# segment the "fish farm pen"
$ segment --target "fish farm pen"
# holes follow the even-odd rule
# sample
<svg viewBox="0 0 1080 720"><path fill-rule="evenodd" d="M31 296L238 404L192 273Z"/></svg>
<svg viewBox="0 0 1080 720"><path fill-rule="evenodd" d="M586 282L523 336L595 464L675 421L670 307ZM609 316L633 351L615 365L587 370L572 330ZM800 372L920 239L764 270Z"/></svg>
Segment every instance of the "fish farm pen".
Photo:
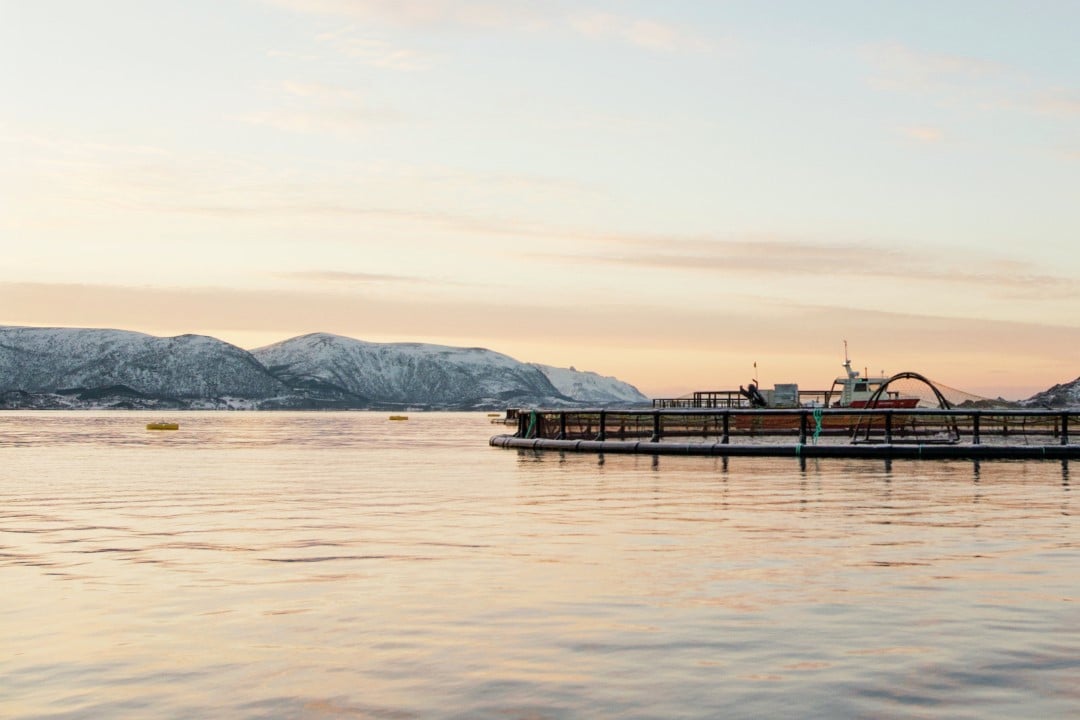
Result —
<svg viewBox="0 0 1080 720"><path fill-rule="evenodd" d="M601 453L632 453L658 455L947 459L1080 459L1080 411L964 409L882 409L818 408L768 409L713 408L709 409L666 408L660 409L518 410L516 433L492 436L490 444L497 447Z"/></svg>

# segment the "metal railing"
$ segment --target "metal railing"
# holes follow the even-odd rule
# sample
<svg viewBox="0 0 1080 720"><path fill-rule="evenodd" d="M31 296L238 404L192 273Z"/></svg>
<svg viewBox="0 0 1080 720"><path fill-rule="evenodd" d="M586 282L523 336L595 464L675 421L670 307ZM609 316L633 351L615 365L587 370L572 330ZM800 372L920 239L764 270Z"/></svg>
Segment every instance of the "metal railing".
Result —
<svg viewBox="0 0 1080 720"><path fill-rule="evenodd" d="M977 446L987 438L995 438L1003 442L1029 442L1034 439L1052 439L1053 444L1068 445L1071 438L1070 429L1080 418L1080 410L884 409L799 408L795 409L746 409L734 407L721 409L587 410L519 410L516 437L558 440L619 441L658 442L697 439L728 444L734 440L751 442L779 438L794 438L797 444L829 442L900 444L904 443L937 444L968 442Z"/></svg>

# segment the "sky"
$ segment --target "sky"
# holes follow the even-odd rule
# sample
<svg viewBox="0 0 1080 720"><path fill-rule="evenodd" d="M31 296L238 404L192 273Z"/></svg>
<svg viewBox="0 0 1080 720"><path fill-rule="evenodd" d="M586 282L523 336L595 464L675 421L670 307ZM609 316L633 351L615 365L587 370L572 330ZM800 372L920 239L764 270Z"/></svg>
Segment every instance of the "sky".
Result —
<svg viewBox="0 0 1080 720"><path fill-rule="evenodd" d="M656 397L735 387L752 379L824 390L841 371L845 339L854 365L873 374L912 371L974 394L1015 399L1080 376L1080 2L972 0L679 1L585 0L0 0L0 325L124 328L156 335L208 334L250 349L309 332L329 332L375 342L413 341L489 348L523 360L613 375Z"/></svg>

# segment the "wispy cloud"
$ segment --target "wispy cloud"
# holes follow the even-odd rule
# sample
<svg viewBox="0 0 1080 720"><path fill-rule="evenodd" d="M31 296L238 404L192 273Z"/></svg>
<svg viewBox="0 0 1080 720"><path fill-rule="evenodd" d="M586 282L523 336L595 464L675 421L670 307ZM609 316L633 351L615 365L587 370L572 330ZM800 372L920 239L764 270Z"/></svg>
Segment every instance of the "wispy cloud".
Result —
<svg viewBox="0 0 1080 720"><path fill-rule="evenodd" d="M352 89L325 84L288 81L281 86L281 105L276 108L248 113L237 117L241 121L253 125L264 126L288 132L304 134L330 134L340 136L351 136L367 132L373 127L402 120L400 114L391 110L374 106Z"/></svg>
<svg viewBox="0 0 1080 720"><path fill-rule="evenodd" d="M29 132L0 135L0 146L10 145L11 149L5 156L23 159L22 177L36 179L49 187L51 201L82 200L112 208L129 208L152 199L168 197L178 189L190 190L188 197L203 195L206 191L205 175L192 157L154 146L88 142L61 135L45 135ZM221 174L244 174L242 161L234 157L218 158L217 167Z"/></svg>
<svg viewBox="0 0 1080 720"><path fill-rule="evenodd" d="M546 15L543 4L532 3L521 0L266 0L272 4L300 13L351 18L362 21L412 27L423 26L487 26L526 25L542 23Z"/></svg>
<svg viewBox="0 0 1080 720"><path fill-rule="evenodd" d="M590 38L618 40L639 47L655 51L698 50L706 48L707 44L701 36L685 28L657 20L628 17L602 12L584 12L571 15L568 19L569 27L579 34Z"/></svg>
<svg viewBox="0 0 1080 720"><path fill-rule="evenodd" d="M379 206L318 201L274 200L275 195L265 200L228 203L218 201L201 204L165 203L144 205L164 211L240 220L275 216L350 217L428 226L456 233L503 237L548 237L548 231L534 223L510 218L478 216L432 209Z"/></svg>
<svg viewBox="0 0 1080 720"><path fill-rule="evenodd" d="M240 223L268 218L363 219L450 233L512 238L545 237L561 231L536 221L493 210L487 213L468 212L462 207L498 207L497 199L507 195L517 198L526 193L535 201L561 205L596 192L592 186L558 177L524 173L480 173L449 166L373 165L354 170L347 178L319 176L318 170L276 167L240 154L178 153L152 146L103 144L23 131L0 132L0 150L20 167L21 177L37 177L55 199L67 198L114 210L201 216ZM325 84L292 82L281 85L281 95L287 102L295 100L297 131L304 130L309 119L298 110L305 104L362 102L362 97L349 89ZM288 115L248 117L247 122L287 122Z"/></svg>
<svg viewBox="0 0 1080 720"><path fill-rule="evenodd" d="M326 270L310 270L306 271L283 272L274 274L277 278L321 285L335 285L345 287L354 287L373 284L392 284L446 286L459 286L461 283L411 276Z"/></svg>
<svg viewBox="0 0 1080 720"><path fill-rule="evenodd" d="M316 40L346 57L358 59L365 63L376 67L404 71L413 71L426 70L434 64L434 58L424 53L395 45L362 32L354 24L332 31L323 33L317 36Z"/></svg>
<svg viewBox="0 0 1080 720"><path fill-rule="evenodd" d="M1036 114L1071 116L1080 114L1080 89L1048 83L1007 64L981 58L916 49L896 42L865 47L864 54L872 69L871 84L880 89L934 97L946 104L963 104L981 110L1013 110Z"/></svg>
<svg viewBox="0 0 1080 720"><path fill-rule="evenodd" d="M1031 359L1060 358L1054 363L1043 363L1044 386L1075 375L1075 369L1066 367L1080 341L1080 328L1034 323L951 317L777 302L764 298L729 309L687 304L674 313L670 307L629 302L589 306L587 321L567 322L568 312L580 318L581 306L551 304L547 298L526 293L494 303L487 299L449 298L439 303L411 299L408 295L382 296L360 292L352 294L284 289L261 290L212 287L168 288L115 285L0 282L0 324L90 327L119 327L161 334L214 330L273 333L283 336L325 330L364 339L385 336L460 339L509 353L542 337L545 344L572 343L583 354L610 347L640 347L642 326L649 328L650 342L661 347L677 347L686 352L709 351L752 357L787 357L794 348L806 348L809 355L832 349L832 339L858 337L861 359L888 358L889 362L926 369L928 363L954 352L958 362L967 362L972 353L984 353L996 367L1031 368ZM618 354L606 353L604 372L625 375ZM665 364L668 373L678 370L679 360L665 353ZM722 333L701 332L707 327L724 329ZM1029 371L1024 382L1034 382Z"/></svg>
<svg viewBox="0 0 1080 720"><path fill-rule="evenodd" d="M805 279L808 267L820 278L880 279L897 288L917 282L952 292L961 287L979 291L984 297L1035 300L1074 299L1080 296L1080 281L1026 261L1022 256L996 261L985 256L942 249L924 253L904 244L770 235L710 236L613 234L505 212L470 212L464 207L479 207L480 202L460 203L461 196L480 200L509 185L555 201L589 190L551 178L523 176L479 176L451 168L385 168L344 184L324 181L307 174L276 173L238 157L225 159L174 155L152 147L72 143L43 136L6 135L0 141L29 145L41 151L29 153L43 168L42 180L102 207L202 216L237 223L263 223L276 218L345 219L352 228L388 228L438 238L503 240L507 257L529 257L557 267L624 267L697 277L707 273L723 273L725 277ZM349 103L360 98L351 90L331 85L291 82L281 91L302 101ZM383 276L314 274L293 276L296 281L325 282L337 288L350 282L423 282ZM406 191L423 195L425 203L410 204ZM371 191L389 187L383 195Z"/></svg>
<svg viewBox="0 0 1080 720"><path fill-rule="evenodd" d="M901 128L899 133L908 138L923 143L941 143L945 138L944 132L941 128L929 126L910 126Z"/></svg>
<svg viewBox="0 0 1080 720"><path fill-rule="evenodd" d="M888 43L866 47L865 52L875 71L872 82L879 87L912 92L922 92L946 90L952 91L959 85L967 86L974 82L982 82L1001 78L1012 73L1006 65L975 57L921 50L897 43Z"/></svg>
<svg viewBox="0 0 1080 720"><path fill-rule="evenodd" d="M319 60L319 55L312 53L304 53L292 51L271 49L266 52L267 57L290 60L311 61L315 61Z"/></svg>
<svg viewBox="0 0 1080 720"><path fill-rule="evenodd" d="M1069 116L1080 115L1080 89L1051 88L1039 92L1031 101L1031 107L1042 113Z"/></svg>
<svg viewBox="0 0 1080 720"><path fill-rule="evenodd" d="M996 296L1043 300L1080 298L1080 282L1072 278L1047 274L1032 264L1016 260L980 260L967 256L951 259L939 253L927 254L865 244L842 243L834 244L803 240L731 240L629 237L598 239L612 248L604 252L586 252L547 257L566 263L640 267L648 269L695 273L727 272L743 276L803 278L810 267L818 277L844 277L877 278L905 283L919 282L969 286Z"/></svg>
<svg viewBox="0 0 1080 720"><path fill-rule="evenodd" d="M567 32L590 39L620 42L651 51L701 50L708 47L706 40L691 29L656 18L638 17L578 7L569 12L559 3L538 3L521 0L355 0L264 0L298 13L336 16L371 23L413 28L494 28L533 31ZM364 37L350 37L350 33L329 33L319 37L344 53L386 66L409 69L426 64L423 56Z"/></svg>
<svg viewBox="0 0 1080 720"><path fill-rule="evenodd" d="M98 157L104 155L128 158L158 158L171 155L170 151L160 147L147 145L77 141L60 136L54 136L31 132L6 131L0 126L0 143L33 147L50 153L73 157Z"/></svg>
<svg viewBox="0 0 1080 720"><path fill-rule="evenodd" d="M323 104L360 105L360 96L356 91L344 87L319 83L305 83L294 81L287 81L282 84L282 89L290 95L303 98L309 98Z"/></svg>
<svg viewBox="0 0 1080 720"><path fill-rule="evenodd" d="M716 308L685 306L674 316L668 307L627 302L589 307L589 322L566 323L567 307L544 297L532 298L528 294L506 297L505 302L493 303L486 299L449 298L437 304L400 295L379 295L362 292L350 294L299 289L246 289L215 287L160 287L99 284L0 282L0 308L28 308L19 321L6 312L0 316L0 323L11 322L84 326L158 327L166 323L181 323L189 327L226 327L238 329L309 332L314 318L319 325L342 327L344 333L367 327L370 332L413 332L426 335L446 334L448 320L461 321L463 333L474 334L486 327L511 336L546 335L578 338L602 335L605 327L629 338L639 338L643 324L667 338L686 334L701 337L700 328L717 320ZM883 314L912 320L897 325L898 331L918 330L917 320L928 316L776 302L763 297L738 311L748 316L746 320L729 319L733 325L750 327L768 317L815 314L821 316L837 313L880 319ZM987 324L1021 325L1017 323L983 321ZM784 320L785 331L799 332ZM1073 335L1080 335L1080 328L1069 328ZM761 308L763 315L757 315L753 307Z"/></svg>

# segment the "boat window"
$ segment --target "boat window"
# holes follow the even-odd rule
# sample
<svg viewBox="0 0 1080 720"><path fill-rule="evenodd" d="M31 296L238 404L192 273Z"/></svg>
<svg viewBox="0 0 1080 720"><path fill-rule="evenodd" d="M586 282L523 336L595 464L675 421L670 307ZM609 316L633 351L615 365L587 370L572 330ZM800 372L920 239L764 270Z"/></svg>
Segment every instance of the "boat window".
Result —
<svg viewBox="0 0 1080 720"><path fill-rule="evenodd" d="M854 390L856 392L867 392L867 383L863 382L855 383Z"/></svg>

